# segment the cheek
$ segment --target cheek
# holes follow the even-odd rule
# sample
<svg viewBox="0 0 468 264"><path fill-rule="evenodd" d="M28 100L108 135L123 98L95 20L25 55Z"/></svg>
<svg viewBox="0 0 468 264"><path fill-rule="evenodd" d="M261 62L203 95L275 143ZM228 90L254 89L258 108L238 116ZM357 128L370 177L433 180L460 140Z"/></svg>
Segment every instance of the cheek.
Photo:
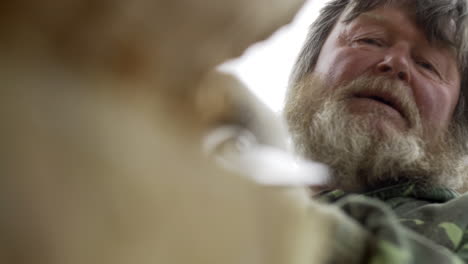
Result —
<svg viewBox="0 0 468 264"><path fill-rule="evenodd" d="M321 74L325 79L327 84L335 87L342 84L345 84L368 72L375 59L373 56L363 56L357 51L351 48L342 48L334 51L333 53L323 57L316 65L315 72Z"/></svg>
<svg viewBox="0 0 468 264"><path fill-rule="evenodd" d="M415 100L424 123L429 127L437 129L440 128L447 128L449 124L458 100L459 90L454 87L447 87L446 85L428 84L421 84L419 89L415 89L414 92Z"/></svg>

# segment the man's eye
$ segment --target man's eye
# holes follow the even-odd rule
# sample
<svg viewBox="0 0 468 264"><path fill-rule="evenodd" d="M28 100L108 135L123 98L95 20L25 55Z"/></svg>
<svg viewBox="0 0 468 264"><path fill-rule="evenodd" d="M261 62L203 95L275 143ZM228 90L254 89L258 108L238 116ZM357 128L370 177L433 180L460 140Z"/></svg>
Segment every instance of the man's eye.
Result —
<svg viewBox="0 0 468 264"><path fill-rule="evenodd" d="M424 61L417 61L417 64L421 66L423 68L430 71L436 72L435 68L434 67L431 63Z"/></svg>
<svg viewBox="0 0 468 264"><path fill-rule="evenodd" d="M363 44L372 45L380 47L384 46L383 45L383 44L380 40L371 38L362 38L357 41Z"/></svg>

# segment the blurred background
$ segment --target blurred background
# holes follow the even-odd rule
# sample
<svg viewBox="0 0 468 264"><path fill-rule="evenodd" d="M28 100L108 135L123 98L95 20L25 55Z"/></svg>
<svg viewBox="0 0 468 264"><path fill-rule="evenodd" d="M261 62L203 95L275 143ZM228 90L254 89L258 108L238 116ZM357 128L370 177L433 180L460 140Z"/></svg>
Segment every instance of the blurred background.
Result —
<svg viewBox="0 0 468 264"><path fill-rule="evenodd" d="M275 112L280 112L283 107L285 91L290 71L306 37L309 25L315 20L318 15L319 11L328 0L308 0L292 22L292 23L283 27L268 39L249 48L240 58L228 62L220 67L222 70L232 73L239 77L253 92Z"/></svg>

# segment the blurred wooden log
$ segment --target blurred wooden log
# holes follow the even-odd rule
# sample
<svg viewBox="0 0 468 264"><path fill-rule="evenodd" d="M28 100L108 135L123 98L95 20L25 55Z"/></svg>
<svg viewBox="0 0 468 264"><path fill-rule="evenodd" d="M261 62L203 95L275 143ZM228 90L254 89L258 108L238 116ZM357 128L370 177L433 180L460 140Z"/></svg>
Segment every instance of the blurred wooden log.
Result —
<svg viewBox="0 0 468 264"><path fill-rule="evenodd" d="M200 153L200 140L206 128L196 104L199 82L213 67L229 58L237 56L249 45L268 36L277 28L290 20L301 4L301 0L241 0L237 1L159 0L108 1L102 0L50 0L42 1L18 0L0 2L0 78L2 85L0 97L1 133L0 230L3 238L0 243L0 262L13 264L138 263L294 263L320 263L326 254L324 250L329 225L326 214L315 213L319 206L310 204L304 189L262 187L246 179L220 169Z"/></svg>

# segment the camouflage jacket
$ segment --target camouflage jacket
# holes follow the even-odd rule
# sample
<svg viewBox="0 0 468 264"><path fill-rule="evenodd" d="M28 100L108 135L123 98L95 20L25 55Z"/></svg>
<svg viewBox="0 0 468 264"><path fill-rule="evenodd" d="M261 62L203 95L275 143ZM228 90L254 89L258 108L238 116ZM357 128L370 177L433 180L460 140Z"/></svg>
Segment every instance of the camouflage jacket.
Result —
<svg viewBox="0 0 468 264"><path fill-rule="evenodd" d="M339 190L333 191L320 195L317 199L337 205L347 216L343 217L336 234L336 239L332 263L367 263L378 264L383 263L394 264L399 263L403 264L416 263L433 264L468 263L468 195L461 195L450 189L438 187L427 188L413 184L401 184L362 194L347 194ZM354 224L344 223L348 221Z"/></svg>

